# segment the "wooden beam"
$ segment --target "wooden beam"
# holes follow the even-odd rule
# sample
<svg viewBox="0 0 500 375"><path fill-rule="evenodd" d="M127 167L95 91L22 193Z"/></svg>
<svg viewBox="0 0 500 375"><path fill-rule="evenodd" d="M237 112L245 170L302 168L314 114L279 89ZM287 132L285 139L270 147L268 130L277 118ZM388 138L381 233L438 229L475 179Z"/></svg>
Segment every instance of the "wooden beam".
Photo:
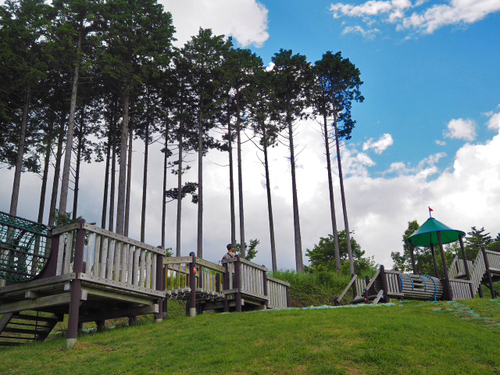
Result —
<svg viewBox="0 0 500 375"><path fill-rule="evenodd" d="M93 284L93 287L103 289L112 290L116 290L118 289L123 291L123 293L139 295L146 295L151 296L157 298L164 298L164 291L146 288L126 283L111 280L97 276L83 273L78 274L78 279L82 280L86 284Z"/></svg>
<svg viewBox="0 0 500 375"><path fill-rule="evenodd" d="M81 289L88 294L87 300L90 297L95 296L102 297L108 299L121 301L126 302L139 304L146 305L150 306L154 304L153 300L143 297L143 298L130 295L94 288L89 287L85 285Z"/></svg>
<svg viewBox="0 0 500 375"><path fill-rule="evenodd" d="M90 314L81 314L78 321L82 323L103 320L114 319L124 317L139 315L154 314L159 312L159 308L158 303L150 306L129 308L130 309L111 310Z"/></svg>
<svg viewBox="0 0 500 375"><path fill-rule="evenodd" d="M26 310L34 310L42 308L62 305L69 304L70 298L70 293L62 293L55 295L42 297L35 299L15 302L3 304L0 307L0 314L5 314L5 313L21 311Z"/></svg>
<svg viewBox="0 0 500 375"><path fill-rule="evenodd" d="M0 297L11 297L19 295L24 295L25 292L29 290L36 291L41 291L53 289L57 289L59 284L70 281L76 278L76 273L67 274L44 279L35 280L27 282L20 283L9 285L0 289Z"/></svg>

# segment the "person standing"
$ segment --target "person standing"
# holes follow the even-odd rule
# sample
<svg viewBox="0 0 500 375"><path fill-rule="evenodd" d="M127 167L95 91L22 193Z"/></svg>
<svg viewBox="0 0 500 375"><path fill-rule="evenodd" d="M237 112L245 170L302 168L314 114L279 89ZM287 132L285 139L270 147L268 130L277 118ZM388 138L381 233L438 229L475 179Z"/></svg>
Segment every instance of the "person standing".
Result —
<svg viewBox="0 0 500 375"><path fill-rule="evenodd" d="M226 246L228 251L223 257L222 260L228 260L233 258L236 257L237 254L236 254L234 245L233 244L229 244Z"/></svg>

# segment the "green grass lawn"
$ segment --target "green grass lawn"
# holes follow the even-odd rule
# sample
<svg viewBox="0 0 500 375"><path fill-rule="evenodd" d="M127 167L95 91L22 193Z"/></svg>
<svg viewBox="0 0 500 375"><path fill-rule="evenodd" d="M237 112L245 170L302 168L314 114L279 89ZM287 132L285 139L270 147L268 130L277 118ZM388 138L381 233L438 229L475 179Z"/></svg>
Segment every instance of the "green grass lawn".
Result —
<svg viewBox="0 0 500 375"><path fill-rule="evenodd" d="M65 338L61 335L47 342L0 350L0 374L249 374L500 374L500 300L485 299L459 302L408 302L374 306L283 310L241 313L204 315L193 318L181 316L158 323L145 322L137 326L112 329L100 334L81 334L74 350L67 352Z"/></svg>

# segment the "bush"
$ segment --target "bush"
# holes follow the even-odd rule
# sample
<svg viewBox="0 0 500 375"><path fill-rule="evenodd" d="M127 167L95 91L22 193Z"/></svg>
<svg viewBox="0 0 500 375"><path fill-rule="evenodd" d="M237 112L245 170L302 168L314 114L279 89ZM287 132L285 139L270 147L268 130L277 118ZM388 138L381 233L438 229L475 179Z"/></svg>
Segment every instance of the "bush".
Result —
<svg viewBox="0 0 500 375"><path fill-rule="evenodd" d="M340 295L350 281L350 276L343 274L338 274L334 271L319 271L311 273L298 273L289 270L285 271L272 272L271 276L290 283L290 303L291 307L301 307L325 305L333 305L335 296ZM349 302L348 297L344 303Z"/></svg>

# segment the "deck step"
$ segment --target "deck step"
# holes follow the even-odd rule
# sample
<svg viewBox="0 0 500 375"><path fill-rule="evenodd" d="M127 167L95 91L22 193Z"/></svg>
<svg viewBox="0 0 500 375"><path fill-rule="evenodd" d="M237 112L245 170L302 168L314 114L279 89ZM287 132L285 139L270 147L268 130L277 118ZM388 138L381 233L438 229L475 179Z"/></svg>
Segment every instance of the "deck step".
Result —
<svg viewBox="0 0 500 375"><path fill-rule="evenodd" d="M29 342L45 340L58 322L57 315L50 313L42 313L32 312L32 314L15 312L3 315L0 321L0 347L8 347L20 345Z"/></svg>

